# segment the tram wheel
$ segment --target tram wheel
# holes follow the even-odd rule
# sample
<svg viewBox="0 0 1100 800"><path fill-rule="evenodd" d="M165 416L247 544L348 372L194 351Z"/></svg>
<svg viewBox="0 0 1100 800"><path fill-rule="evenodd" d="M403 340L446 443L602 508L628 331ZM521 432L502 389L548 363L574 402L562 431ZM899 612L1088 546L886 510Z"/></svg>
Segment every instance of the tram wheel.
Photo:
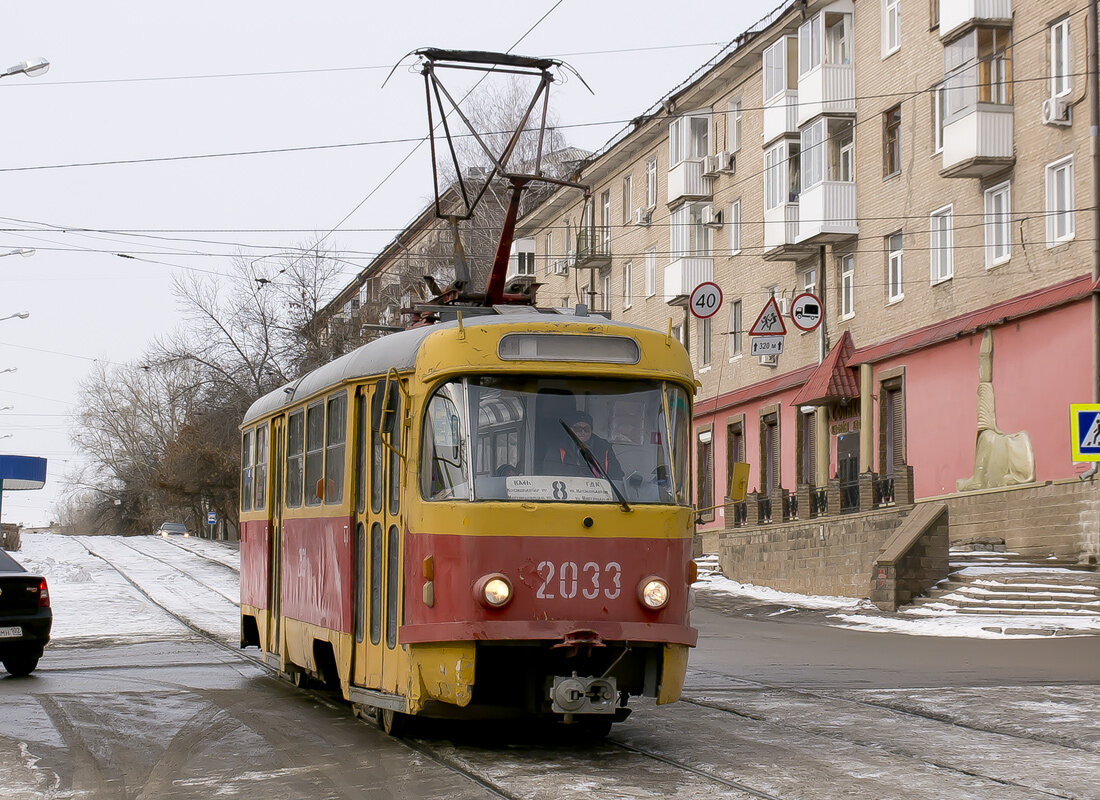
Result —
<svg viewBox="0 0 1100 800"><path fill-rule="evenodd" d="M587 719L581 722L574 723L570 728L575 728L575 735L577 740L594 742L606 738L611 730L614 719L610 716L600 716L602 717L591 719Z"/></svg>
<svg viewBox="0 0 1100 800"><path fill-rule="evenodd" d="M378 719L380 727L387 735L395 737L402 737L408 735L412 726L412 720L411 716L401 712L397 712L386 708L382 708L378 710Z"/></svg>

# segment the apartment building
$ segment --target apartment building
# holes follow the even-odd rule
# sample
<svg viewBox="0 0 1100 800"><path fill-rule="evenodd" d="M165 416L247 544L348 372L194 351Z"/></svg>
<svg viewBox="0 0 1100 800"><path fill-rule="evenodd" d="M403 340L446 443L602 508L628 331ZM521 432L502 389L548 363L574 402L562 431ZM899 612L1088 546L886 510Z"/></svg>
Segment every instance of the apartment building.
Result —
<svg viewBox="0 0 1100 800"><path fill-rule="evenodd" d="M833 2L790 2L735 39L722 55L641 116L587 163L579 179L593 188L588 203L574 190L560 189L521 221L517 234L529 244L542 305L586 303L617 318L674 331L694 358L698 381L695 424L696 497L708 550L722 531L938 497L954 498L1020 486L1047 486L1047 495L1076 502L1079 471L1071 459L1069 403L1091 401L1096 362L1092 345L1096 198L1089 149L1086 7L1066 0L837 0ZM820 298L822 325L802 333L788 316L782 354L754 357L748 330L772 297L783 314L804 291ZM1097 532L1070 520L1055 534L1018 530L1016 546L1077 557L1097 556ZM717 282L724 297L718 314L700 320L687 308L691 291L703 281ZM732 464L750 464L749 501L725 504Z"/></svg>

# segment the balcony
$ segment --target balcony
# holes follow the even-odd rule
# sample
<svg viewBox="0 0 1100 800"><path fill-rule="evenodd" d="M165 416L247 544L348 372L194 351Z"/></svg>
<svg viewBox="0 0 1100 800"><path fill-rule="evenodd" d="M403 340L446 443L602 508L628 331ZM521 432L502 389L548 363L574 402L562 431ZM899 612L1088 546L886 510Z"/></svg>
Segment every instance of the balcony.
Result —
<svg viewBox="0 0 1100 800"><path fill-rule="evenodd" d="M795 90L787 90L779 93L764 103L763 120L763 142L765 146L777 139L784 136L796 136L798 132L798 113L799 93Z"/></svg>
<svg viewBox="0 0 1100 800"><path fill-rule="evenodd" d="M789 202L764 212L764 250L762 257L768 261L782 260L789 261L799 261L806 257L811 250L798 242L799 220L799 202Z"/></svg>
<svg viewBox="0 0 1100 800"><path fill-rule="evenodd" d="M605 269L611 265L611 251L609 230L591 225L577 229L576 242L578 248L570 253L571 257L568 262L563 262L566 267L571 266L577 269ZM563 275L568 270L563 270Z"/></svg>
<svg viewBox="0 0 1100 800"><path fill-rule="evenodd" d="M859 235L856 220L856 183L849 181L821 181L812 187L803 189L799 199L799 212L797 243L805 245L840 241Z"/></svg>
<svg viewBox="0 0 1100 800"><path fill-rule="evenodd" d="M856 114L855 95L854 68L851 64L822 64L800 77L798 85L797 125L800 126L822 114Z"/></svg>
<svg viewBox="0 0 1100 800"><path fill-rule="evenodd" d="M968 29L979 25L998 26L1012 26L1012 4L1010 0L939 0L940 22L939 28L941 40L951 38Z"/></svg>
<svg viewBox="0 0 1100 800"><path fill-rule="evenodd" d="M942 175L946 177L985 177L1010 167L1015 163L1014 146L1014 122L1013 105L986 103L977 103L965 112L947 122L943 130Z"/></svg>
<svg viewBox="0 0 1100 800"><path fill-rule="evenodd" d="M664 294L666 302L672 302L679 298L688 296L700 283L713 280L714 273L713 258L709 256L685 256L672 261L664 270Z"/></svg>
<svg viewBox="0 0 1100 800"><path fill-rule="evenodd" d="M703 158L683 160L669 170L667 181L667 203L672 204L683 199L710 199L713 194L713 177L705 177L703 173Z"/></svg>

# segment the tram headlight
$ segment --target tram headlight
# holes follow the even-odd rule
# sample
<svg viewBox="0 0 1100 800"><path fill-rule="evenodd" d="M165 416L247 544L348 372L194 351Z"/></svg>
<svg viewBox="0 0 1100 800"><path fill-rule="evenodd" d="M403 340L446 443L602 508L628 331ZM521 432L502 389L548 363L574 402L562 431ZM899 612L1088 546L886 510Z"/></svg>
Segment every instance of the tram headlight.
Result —
<svg viewBox="0 0 1100 800"><path fill-rule="evenodd" d="M502 574L497 573L484 576L478 580L475 586L475 595L478 602L489 608L501 608L509 603L513 595L513 588L511 582Z"/></svg>
<svg viewBox="0 0 1100 800"><path fill-rule="evenodd" d="M667 582L660 578L652 576L644 579L638 586L638 596L641 603L647 608L653 610L661 609L669 602L670 592Z"/></svg>

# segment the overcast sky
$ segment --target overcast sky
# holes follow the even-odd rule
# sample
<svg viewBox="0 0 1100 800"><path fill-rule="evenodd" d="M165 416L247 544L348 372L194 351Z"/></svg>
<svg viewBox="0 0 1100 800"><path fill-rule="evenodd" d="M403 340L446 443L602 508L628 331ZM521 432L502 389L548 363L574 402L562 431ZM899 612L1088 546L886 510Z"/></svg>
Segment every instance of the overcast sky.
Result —
<svg viewBox="0 0 1100 800"><path fill-rule="evenodd" d="M42 77L9 76L0 82L0 250L36 248L34 257L0 256L0 317L27 310L30 318L0 320L0 410L0 452L48 457L48 486L42 491L4 493L3 521L44 524L63 489L63 476L78 459L68 439L78 384L97 360L119 363L139 359L152 338L179 325L180 315L169 289L180 269L224 271L237 251L252 258L307 245L331 231L325 243L336 252L374 253L421 210L431 195L431 172L425 147L386 181L386 176L414 147L409 141L318 150L91 166L66 165L416 139L427 128L422 79L400 68L382 89L387 72L410 51L424 46L505 51L561 58L575 67L596 93L593 98L576 79L553 87L550 97L570 144L594 150L777 4L611 1L361 3L357 2L193 2L185 4L66 1L46 3L4 3L0 18L0 67L41 56L52 64Z"/></svg>

